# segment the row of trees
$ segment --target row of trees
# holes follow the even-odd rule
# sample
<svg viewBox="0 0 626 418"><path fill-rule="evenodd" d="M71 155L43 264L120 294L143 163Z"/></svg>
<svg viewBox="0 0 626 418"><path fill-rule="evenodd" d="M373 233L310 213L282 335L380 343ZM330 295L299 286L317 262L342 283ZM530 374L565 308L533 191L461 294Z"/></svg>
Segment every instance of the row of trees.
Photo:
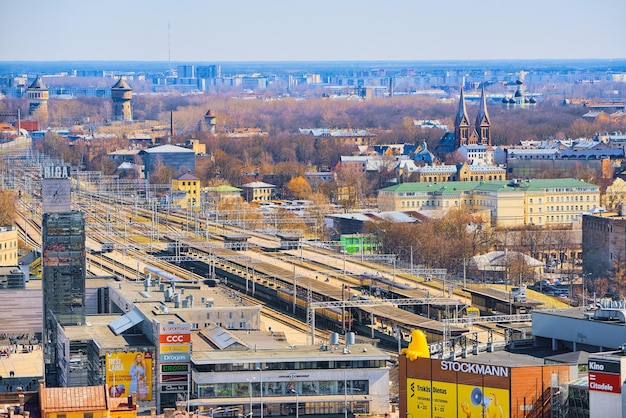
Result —
<svg viewBox="0 0 626 418"><path fill-rule="evenodd" d="M375 224L369 224L370 232L379 238L382 245L382 252L389 254L397 254L401 260L408 262L412 259L413 263L423 265L427 268L445 268L450 272L458 274L462 272L464 262L473 256L489 251L495 244L494 235L489 224L479 217L464 209L453 209L441 218L425 218L420 222L411 224L394 222L390 220Z"/></svg>

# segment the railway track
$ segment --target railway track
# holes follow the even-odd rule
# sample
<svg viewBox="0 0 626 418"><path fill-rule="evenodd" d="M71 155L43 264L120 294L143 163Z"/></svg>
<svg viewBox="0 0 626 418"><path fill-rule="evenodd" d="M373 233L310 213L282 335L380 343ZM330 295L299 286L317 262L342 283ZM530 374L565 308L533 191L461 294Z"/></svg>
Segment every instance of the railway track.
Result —
<svg viewBox="0 0 626 418"><path fill-rule="evenodd" d="M306 334L310 335L310 326L296 319L286 315L283 313L271 308L265 305L262 309L261 314L273 319L275 321L285 325L292 329L294 329ZM331 332L326 330L316 329L315 332L315 339L318 341L328 341L330 338Z"/></svg>

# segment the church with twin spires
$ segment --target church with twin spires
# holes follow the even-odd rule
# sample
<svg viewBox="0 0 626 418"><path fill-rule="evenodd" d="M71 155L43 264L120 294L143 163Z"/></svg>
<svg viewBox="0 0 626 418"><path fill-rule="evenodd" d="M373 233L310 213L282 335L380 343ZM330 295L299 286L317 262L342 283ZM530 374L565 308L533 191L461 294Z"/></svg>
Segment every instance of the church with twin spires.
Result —
<svg viewBox="0 0 626 418"><path fill-rule="evenodd" d="M434 150L442 161L446 155L454 153L460 147L464 145L480 145L491 146L490 120L486 104L486 93L483 85L481 95L479 108L473 129L470 124L466 105L463 87L461 89L458 109L454 123L454 132L446 132L440 140Z"/></svg>

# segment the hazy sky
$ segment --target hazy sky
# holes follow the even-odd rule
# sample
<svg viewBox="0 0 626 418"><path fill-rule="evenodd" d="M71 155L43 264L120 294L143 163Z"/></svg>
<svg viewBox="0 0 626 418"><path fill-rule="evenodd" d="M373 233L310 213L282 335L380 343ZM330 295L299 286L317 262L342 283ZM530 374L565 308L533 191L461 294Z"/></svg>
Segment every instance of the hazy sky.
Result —
<svg viewBox="0 0 626 418"><path fill-rule="evenodd" d="M2 2L0 9L0 61L37 60L118 60L211 62L242 61L391 60L441 60L587 58L626 58L626 0L529 0L516 2L504 0L221 0L22 0Z"/></svg>

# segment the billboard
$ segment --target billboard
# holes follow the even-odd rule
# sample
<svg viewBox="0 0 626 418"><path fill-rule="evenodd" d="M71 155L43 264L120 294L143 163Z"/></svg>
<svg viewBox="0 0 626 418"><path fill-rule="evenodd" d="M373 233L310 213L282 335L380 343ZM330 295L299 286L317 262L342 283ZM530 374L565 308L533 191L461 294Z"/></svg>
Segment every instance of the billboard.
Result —
<svg viewBox="0 0 626 418"><path fill-rule="evenodd" d="M437 418L460 417L500 417L507 418L510 411L510 389L509 375L511 370L507 367L477 364L461 361L451 361L419 358L409 363L417 365L409 370L407 374L407 398L406 409L408 418L429 417Z"/></svg>
<svg viewBox="0 0 626 418"><path fill-rule="evenodd" d="M613 359L599 358L594 358L590 357L588 365L588 383L589 391L594 391L616 393L621 393L622 380L621 377L621 363Z"/></svg>
<svg viewBox="0 0 626 418"><path fill-rule="evenodd" d="M136 392L137 400L152 400L152 369L153 361L151 352L119 352L117 353L107 353L106 360L106 382L109 388L111 397L126 397Z"/></svg>

